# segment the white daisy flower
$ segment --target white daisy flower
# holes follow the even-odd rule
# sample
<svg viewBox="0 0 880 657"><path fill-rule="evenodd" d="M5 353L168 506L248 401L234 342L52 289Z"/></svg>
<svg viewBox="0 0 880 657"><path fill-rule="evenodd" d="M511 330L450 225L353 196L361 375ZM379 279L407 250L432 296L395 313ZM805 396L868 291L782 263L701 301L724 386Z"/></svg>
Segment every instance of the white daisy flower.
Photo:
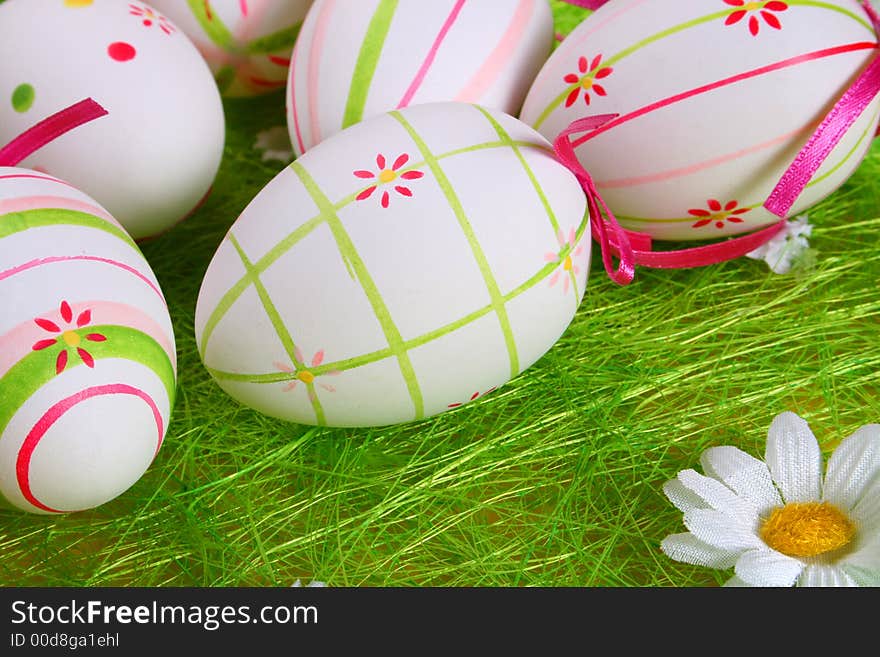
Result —
<svg viewBox="0 0 880 657"><path fill-rule="evenodd" d="M327 584L325 582L313 580L304 586L307 587L327 587ZM299 578L290 586L293 587L304 587Z"/></svg>
<svg viewBox="0 0 880 657"><path fill-rule="evenodd" d="M734 575L725 586L880 586L880 424L867 424L842 441L829 458L824 476L821 449L807 423L794 413L784 412L774 419L768 432L764 463L731 445L709 449L700 457L705 476L689 468L664 485L664 493L681 512L688 532L668 536L662 541L661 550L672 559L686 563L720 569L734 568Z"/></svg>
<svg viewBox="0 0 880 657"><path fill-rule="evenodd" d="M254 144L254 149L262 152L262 161L276 160L287 163L293 160L293 151L288 130L285 126L276 126L257 133L257 138Z"/></svg>
<svg viewBox="0 0 880 657"><path fill-rule="evenodd" d="M809 249L809 238L812 232L812 226L808 223L808 215L802 215L787 221L783 230L768 241L754 250L745 255L751 259L764 260L773 273L784 274L789 272L797 260L803 257L804 252Z"/></svg>

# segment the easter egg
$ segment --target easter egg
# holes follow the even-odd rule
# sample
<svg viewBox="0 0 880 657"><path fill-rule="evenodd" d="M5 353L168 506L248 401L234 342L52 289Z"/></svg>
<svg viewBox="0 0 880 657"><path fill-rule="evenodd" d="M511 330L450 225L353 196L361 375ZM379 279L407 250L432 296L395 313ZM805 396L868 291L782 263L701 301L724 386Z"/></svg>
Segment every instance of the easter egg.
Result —
<svg viewBox="0 0 880 657"><path fill-rule="evenodd" d="M267 415L300 423L341 427L397 424L432 416L475 400L522 373L553 346L569 325L584 295L590 256L589 216L583 191L574 175L557 161L546 139L512 116L472 104L449 102L416 105L372 117L326 139L285 168L262 189L232 225L206 271L196 305L195 331L202 362L219 385L234 399Z"/></svg>
<svg viewBox="0 0 880 657"><path fill-rule="evenodd" d="M474 103L516 116L531 82L550 54L554 39L553 16L547 0L431 0L315 0L307 14L292 57L287 88L288 129L297 155L338 131L373 115L419 103L447 101Z"/></svg>
<svg viewBox="0 0 880 657"><path fill-rule="evenodd" d="M559 46L536 77L519 117L551 140L575 120L586 116L617 115L599 128L572 139L579 162L592 177L601 196L624 228L668 240L703 240L749 232L780 220L762 205L833 106L875 56L878 39L870 18L856 0L746 2L742 0L611 0L580 23ZM788 217L803 212L836 190L856 170L872 142L878 122L878 99L874 99L843 135L790 210Z"/></svg>
<svg viewBox="0 0 880 657"><path fill-rule="evenodd" d="M92 198L56 177L24 168L0 166L0 346L0 503L40 515L90 509L113 499L137 482L152 462L165 437L175 393L176 373L175 341L169 314L160 286L138 247L115 219Z"/></svg>
<svg viewBox="0 0 880 657"><path fill-rule="evenodd" d="M253 96L272 91L286 86L291 53L311 0L151 0L150 4L169 18L187 34L205 58L215 75L222 95L226 97Z"/></svg>
<svg viewBox="0 0 880 657"><path fill-rule="evenodd" d="M8 63L0 68L0 143L6 143L41 120L85 98L91 98L109 111L107 116L60 137L20 164L61 178L98 200L136 241L162 233L191 213L208 193L220 166L225 138L223 103L209 68L191 41L166 18L144 3L97 0L83 2L7 0L0 5L0 61Z"/></svg>

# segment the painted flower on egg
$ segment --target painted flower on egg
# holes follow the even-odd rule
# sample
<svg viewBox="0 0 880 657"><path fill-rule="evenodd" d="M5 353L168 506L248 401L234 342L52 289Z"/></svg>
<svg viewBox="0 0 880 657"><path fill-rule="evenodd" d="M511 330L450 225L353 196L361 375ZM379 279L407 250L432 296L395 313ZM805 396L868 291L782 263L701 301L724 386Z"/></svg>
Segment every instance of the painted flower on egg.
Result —
<svg viewBox="0 0 880 657"><path fill-rule="evenodd" d="M785 2L774 0L764 2L741 0L724 0L725 4L738 8L725 19L725 25L735 25L748 16L748 27L751 34L756 37L760 30L761 23L758 16L770 27L777 30L782 29L781 22L774 12L782 12L789 8Z"/></svg>
<svg viewBox="0 0 880 657"><path fill-rule="evenodd" d="M596 80L604 79L613 73L613 68L601 65L603 55L599 54L590 63L586 57L581 56L578 61L578 73L570 73L564 77L564 81L571 85L575 85L566 98L565 107L571 107L576 101L583 90L585 104L589 106L591 102L590 91L599 96L606 96L607 92L604 87L596 83Z"/></svg>
<svg viewBox="0 0 880 657"><path fill-rule="evenodd" d="M81 312L73 323L73 311L67 301L62 301L59 309L61 317L69 328L62 328L54 321L44 318L35 318L34 322L42 329L58 336L40 340L32 346L32 351L39 351L47 349L60 343L62 347L57 356L55 366L57 374L61 374L65 369L69 361L68 350L72 350L87 367L94 368L95 362L89 351L83 347L83 340L94 342L104 342L107 337L99 333L88 333L84 335L78 330L91 323L91 311L87 309Z"/></svg>
<svg viewBox="0 0 880 657"><path fill-rule="evenodd" d="M419 179L424 176L423 172L416 170L412 170L401 173L397 173L409 160L409 155L404 153L397 158L389 169L387 165L387 161L383 154L377 155L376 162L378 173L367 170L356 170L353 175L363 179L376 179L377 183L365 188L356 198L357 202L368 198L381 186L393 183L400 179L409 181ZM413 193L409 186L398 184L392 188L401 196L412 197ZM381 204L383 208L388 208L390 204L390 193L384 189L381 198Z"/></svg>

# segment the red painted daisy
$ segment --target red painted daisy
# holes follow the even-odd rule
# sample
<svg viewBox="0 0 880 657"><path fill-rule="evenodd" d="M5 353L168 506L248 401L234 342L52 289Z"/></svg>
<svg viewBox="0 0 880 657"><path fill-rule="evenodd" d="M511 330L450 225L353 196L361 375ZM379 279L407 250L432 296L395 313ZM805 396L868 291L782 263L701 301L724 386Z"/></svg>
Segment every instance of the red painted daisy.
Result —
<svg viewBox="0 0 880 657"><path fill-rule="evenodd" d="M714 223L715 227L719 229L723 228L727 222L734 223L742 223L743 219L739 216L748 212L752 209L747 207L742 208L738 207L738 203L735 199L722 206L717 199L710 199L707 203L707 209L692 209L688 210L689 215L701 218L691 226L694 228L700 228Z"/></svg>
<svg viewBox="0 0 880 657"><path fill-rule="evenodd" d="M467 401L468 402L457 402L449 404L447 408L457 408L464 405L464 404L475 400L480 397L490 393L496 390L497 386L495 386L482 393L478 392L473 393Z"/></svg>
<svg viewBox="0 0 880 657"><path fill-rule="evenodd" d="M407 171L401 174L397 172L409 161L409 154L403 153L395 160L391 168L387 168L386 158L381 154L377 155L376 162L378 169L378 174L368 170L360 170L354 171L354 176L364 179L376 179L377 183L372 185L364 190L355 198L358 202L370 197L376 190L380 186L394 183L400 179L405 180L414 180L424 177L423 172L416 170ZM413 197L412 189L404 185L397 183L393 188L398 194L407 197ZM388 208L390 203L390 192L384 189L381 198L381 204L383 208Z"/></svg>
<svg viewBox="0 0 880 657"><path fill-rule="evenodd" d="M599 96L606 96L607 92L604 87L596 83L596 80L604 79L613 73L613 68L601 66L602 56L600 53L589 63L587 58L583 56L579 57L578 66L579 73L570 73L564 77L564 81L570 85L574 85L566 99L565 107L570 107L576 102L581 92L584 91L584 100L588 107L591 103L590 91Z"/></svg>
<svg viewBox="0 0 880 657"><path fill-rule="evenodd" d="M748 27L751 34L757 36L760 29L760 24L759 16L770 27L778 30L782 29L781 22L774 12L782 12L789 8L788 4L779 0L761 1L733 0L723 0L726 4L737 8L725 19L725 25L732 25L738 23L748 16Z"/></svg>
<svg viewBox="0 0 880 657"><path fill-rule="evenodd" d="M567 294L570 284L570 272L577 276L580 270L573 262L573 257L579 256L584 252L584 248L583 244L575 246L575 242L576 234L574 228L570 228L568 239L566 239L561 229L558 235L558 239L561 249L560 253L555 253L549 252L545 254L545 262L558 262L562 264L549 279L549 285L554 287L561 278L563 282L563 291Z"/></svg>
<svg viewBox="0 0 880 657"><path fill-rule="evenodd" d="M84 335L78 330L91 323L91 312L88 308L78 315L74 324L73 312L67 301L62 301L59 308L61 317L69 328L62 328L54 321L44 318L35 318L34 322L41 328L51 333L58 334L58 337L40 340L32 346L32 350L40 351L61 343L62 347L56 359L56 374L61 374L65 369L69 361L68 349L74 350L84 364L90 368L94 368L95 362L92 356L82 345L83 340L94 342L104 342L107 337L99 333L88 333Z"/></svg>
<svg viewBox="0 0 880 657"><path fill-rule="evenodd" d="M138 17L142 19L142 24L146 27L158 26L164 33L170 35L175 31L174 26L163 16L150 7L133 4L129 5L130 14Z"/></svg>
<svg viewBox="0 0 880 657"><path fill-rule="evenodd" d="M299 368L295 368L284 363L278 362L273 362L274 366L280 371L294 375L290 382L285 385L284 392L288 392L294 390L300 381L307 385L315 383L317 376L335 376L340 374L340 371L333 370L317 375L305 367ZM310 368L315 368L321 365L324 359L324 350L319 350L312 358L310 364ZM328 392L335 392L336 390L332 385L318 382L316 385L318 385ZM294 352L298 363L305 363L301 350L297 347ZM309 390L309 398L314 401L315 398L313 390Z"/></svg>

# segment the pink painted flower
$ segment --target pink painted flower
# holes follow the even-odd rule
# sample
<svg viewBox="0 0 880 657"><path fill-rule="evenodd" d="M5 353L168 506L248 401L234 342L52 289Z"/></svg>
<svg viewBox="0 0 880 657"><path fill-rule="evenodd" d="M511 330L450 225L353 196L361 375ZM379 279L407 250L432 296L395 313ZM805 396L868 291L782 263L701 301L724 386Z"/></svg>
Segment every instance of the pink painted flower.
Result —
<svg viewBox="0 0 880 657"><path fill-rule="evenodd" d="M722 0L729 5L737 8L730 13L725 21L725 25L735 25L748 16L748 27L751 34L757 36L760 29L760 24L759 16L770 27L777 30L782 29L781 22L774 12L785 12L789 7L787 3L778 0L762 1L732 0Z"/></svg>
<svg viewBox="0 0 880 657"><path fill-rule="evenodd" d="M342 372L335 370L328 371L317 375L313 373L310 369L304 366L305 360L300 349L296 348L294 352L297 362L304 365L295 367L279 362L273 362L274 366L280 371L294 375L284 388L284 392L288 392L294 390L300 381L308 386L315 383L325 390L331 393L337 391L334 387L328 384L320 382L316 383L317 376L336 376ZM324 350L319 350L312 358L310 364L310 368L315 368L321 365L324 359ZM313 389L309 388L308 397L314 402L315 396Z"/></svg>
<svg viewBox="0 0 880 657"><path fill-rule="evenodd" d="M480 397L488 394L492 392L497 389L497 385L481 393L479 392L474 392L466 402L457 402L449 404L447 408L457 408L467 403L475 400Z"/></svg>
<svg viewBox="0 0 880 657"><path fill-rule="evenodd" d="M391 168L387 168L386 158L381 154L377 155L376 162L378 169L378 174L368 170L358 170L353 173L356 177L364 179L376 179L377 183L372 185L364 190L355 198L358 202L370 197L376 190L380 186L394 183L400 179L407 180L421 179L424 175L421 171L415 170L407 171L401 174L397 172L410 160L408 154L403 153L395 160ZM413 197L412 189L404 185L397 183L393 188L398 194L407 197ZM390 203L390 192L384 189L381 198L381 204L383 208L388 208Z"/></svg>
<svg viewBox="0 0 880 657"><path fill-rule="evenodd" d="M699 220L692 225L693 228L700 228L714 223L715 227L719 229L723 228L727 222L734 223L742 223L743 219L739 216L748 212L752 209L747 207L742 208L738 207L738 202L734 199L723 206L717 199L710 199L707 203L707 209L692 209L688 210L689 214L695 217L699 217Z"/></svg>
<svg viewBox="0 0 880 657"><path fill-rule="evenodd" d="M558 262L562 264L549 279L550 287L555 286L561 278L563 282L563 292L567 294L570 283L570 277L569 272L576 276L580 270L574 263L573 258L580 255L584 252L584 248L583 243L575 247L575 240L576 236L575 229L571 227L567 240L562 230L557 237L561 248L560 252L556 253L549 252L545 254L545 262Z"/></svg>
<svg viewBox="0 0 880 657"><path fill-rule="evenodd" d="M68 349L74 350L84 364L90 368L94 368L95 362L93 357L86 349L81 346L83 339L93 342L103 342L108 338L100 333L88 333L84 335L78 330L91 323L91 312L88 308L78 315L74 325L72 309L66 300L60 303L60 316L69 327L63 329L54 321L44 318L35 318L34 322L41 328L46 331L57 335L58 337L40 340L32 346L32 350L39 351L46 349L60 343L63 346L56 359L56 374L61 374L65 369L69 361Z"/></svg>
<svg viewBox="0 0 880 657"><path fill-rule="evenodd" d="M134 4L129 5L130 14L141 18L143 25L148 28L153 26L157 26L166 34L170 35L175 31L175 27L169 22L167 18L160 14L150 7Z"/></svg>
<svg viewBox="0 0 880 657"><path fill-rule="evenodd" d="M566 98L565 107L571 107L577 100L583 90L585 104L589 106L591 102L590 91L599 96L606 96L607 92L604 87L596 83L596 80L604 79L613 73L613 68L601 66L602 54L595 57L590 63L584 55L580 57L578 63L578 73L570 73L563 78L568 85L575 85Z"/></svg>

